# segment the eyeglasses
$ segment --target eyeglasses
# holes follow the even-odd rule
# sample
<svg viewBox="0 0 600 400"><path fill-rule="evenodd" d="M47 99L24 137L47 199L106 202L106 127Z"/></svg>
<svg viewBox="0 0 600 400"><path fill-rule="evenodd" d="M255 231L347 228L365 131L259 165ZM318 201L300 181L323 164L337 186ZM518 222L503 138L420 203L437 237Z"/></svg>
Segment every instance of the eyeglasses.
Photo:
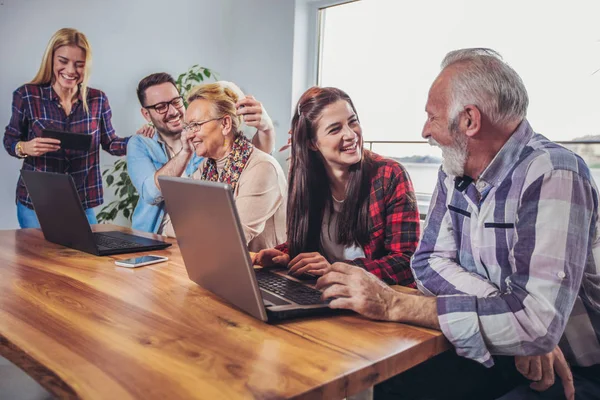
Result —
<svg viewBox="0 0 600 400"><path fill-rule="evenodd" d="M154 109L157 113L162 114L163 114L167 113L170 106L171 105L173 105L176 109L184 106L183 97L179 96L167 102L160 102L153 105L143 107L149 109Z"/></svg>
<svg viewBox="0 0 600 400"><path fill-rule="evenodd" d="M193 122L189 124L184 125L183 130L184 131L195 133L199 131L202 127L205 124L211 121L219 120L224 118L224 116L216 118L214 118L199 122Z"/></svg>

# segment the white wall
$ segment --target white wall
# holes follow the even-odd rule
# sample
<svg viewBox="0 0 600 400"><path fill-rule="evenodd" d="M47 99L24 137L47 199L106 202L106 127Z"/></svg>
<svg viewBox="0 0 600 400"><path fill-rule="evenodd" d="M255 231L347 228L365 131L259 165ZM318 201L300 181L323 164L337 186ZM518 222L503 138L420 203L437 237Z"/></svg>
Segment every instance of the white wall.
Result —
<svg viewBox="0 0 600 400"><path fill-rule="evenodd" d="M232 28L230 79L239 84L246 94L252 94L264 105L276 125L277 135L274 157L283 164L286 155L277 151L287 142L287 133L290 127L292 84L292 64L294 36L294 0L248 0L234 4L232 10L231 19L236 22Z"/></svg>
<svg viewBox="0 0 600 400"><path fill-rule="evenodd" d="M36 73L45 47L51 35L61 27L74 27L85 33L92 45L94 58L90 86L103 90L108 96L113 112L113 124L119 136L130 136L144 121L140 114L135 89L140 79L153 72L164 71L177 75L197 63L217 71L221 78L236 82L247 92L255 95L265 106L274 120L278 122L277 149L285 142L290 118L294 8L294 0L126 0L106 0L102 1L80 0L1 0L0 5L0 51L2 62L0 66L0 129L4 129L10 118L12 93L17 87L30 80ZM14 195L20 162L0 150L0 229L18 228L14 199ZM112 164L116 158L103 152L100 160L103 166ZM112 199L111 193L106 193L105 204Z"/></svg>

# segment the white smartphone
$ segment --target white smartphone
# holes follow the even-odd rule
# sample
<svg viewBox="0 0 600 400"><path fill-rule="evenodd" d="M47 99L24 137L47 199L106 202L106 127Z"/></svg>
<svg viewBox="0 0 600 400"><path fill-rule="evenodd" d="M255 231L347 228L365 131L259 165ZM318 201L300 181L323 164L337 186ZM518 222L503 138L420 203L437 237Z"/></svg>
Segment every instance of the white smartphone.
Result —
<svg viewBox="0 0 600 400"><path fill-rule="evenodd" d="M169 260L168 258L163 256L148 255L143 256L121 260L116 260L115 263L117 265L129 268L136 268L142 266L148 265L161 262Z"/></svg>

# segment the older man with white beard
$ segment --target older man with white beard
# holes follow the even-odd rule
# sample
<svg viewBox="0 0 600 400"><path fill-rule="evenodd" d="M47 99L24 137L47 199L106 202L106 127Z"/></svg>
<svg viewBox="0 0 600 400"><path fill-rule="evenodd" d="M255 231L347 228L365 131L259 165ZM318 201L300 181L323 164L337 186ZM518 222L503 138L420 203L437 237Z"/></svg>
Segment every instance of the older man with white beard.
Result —
<svg viewBox="0 0 600 400"><path fill-rule="evenodd" d="M598 191L587 166L579 156L534 132L526 119L528 95L519 75L490 49L465 49L448 53L442 64L442 70L430 89L426 110L427 117L422 136L442 148L444 158L420 243L410 264L419 288L426 297L395 292L361 269L337 263L317 282L332 308L352 309L371 318L409 323L441 329L458 354L444 354L379 386L375 398L477 399L492 398L575 398L600 398L600 293Z"/></svg>

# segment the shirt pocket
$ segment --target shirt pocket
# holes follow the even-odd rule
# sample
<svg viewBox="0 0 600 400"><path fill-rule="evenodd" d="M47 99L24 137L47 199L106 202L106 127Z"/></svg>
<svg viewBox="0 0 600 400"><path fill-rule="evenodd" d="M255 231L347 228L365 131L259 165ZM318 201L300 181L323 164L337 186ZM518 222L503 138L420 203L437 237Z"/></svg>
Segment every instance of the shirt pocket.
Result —
<svg viewBox="0 0 600 400"><path fill-rule="evenodd" d="M501 229L514 229L514 223L504 222L485 222L484 224L484 228Z"/></svg>
<svg viewBox="0 0 600 400"><path fill-rule="evenodd" d="M42 133L44 129L64 130L64 128L60 125L55 124L53 120L49 119L38 118L34 118L31 122L30 128L28 134L30 139L38 137L42 137Z"/></svg>

